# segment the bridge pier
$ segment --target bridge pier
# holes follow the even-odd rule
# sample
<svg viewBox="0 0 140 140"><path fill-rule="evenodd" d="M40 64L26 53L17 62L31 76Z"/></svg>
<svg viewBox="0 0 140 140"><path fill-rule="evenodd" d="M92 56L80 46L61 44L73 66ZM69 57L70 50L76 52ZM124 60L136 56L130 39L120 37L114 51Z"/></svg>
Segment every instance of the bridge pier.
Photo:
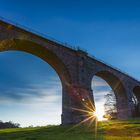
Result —
<svg viewBox="0 0 140 140"><path fill-rule="evenodd" d="M94 112L94 105L92 91L84 87L75 85L71 85L69 86L65 86L63 87L62 100L62 105L63 103L62 110L62 125L69 124L76 124L81 122L85 119L87 118L87 112L84 111L90 111L85 107L87 106L91 108Z"/></svg>

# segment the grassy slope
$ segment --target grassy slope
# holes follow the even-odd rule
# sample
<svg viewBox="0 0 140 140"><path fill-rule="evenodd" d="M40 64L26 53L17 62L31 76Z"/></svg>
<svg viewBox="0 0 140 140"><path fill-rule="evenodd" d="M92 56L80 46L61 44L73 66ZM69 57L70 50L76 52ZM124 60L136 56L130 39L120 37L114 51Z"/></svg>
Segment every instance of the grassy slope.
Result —
<svg viewBox="0 0 140 140"><path fill-rule="evenodd" d="M110 140L135 140L140 140L140 119L130 120L116 121L99 122L98 125L97 136L95 136L95 127L93 126L89 128L85 127L86 126L81 126L74 128L72 127L74 126L50 126L44 127L28 128L10 129L6 129L0 130L0 140L92 140L96 138L96 140L103 140L101 139Z"/></svg>

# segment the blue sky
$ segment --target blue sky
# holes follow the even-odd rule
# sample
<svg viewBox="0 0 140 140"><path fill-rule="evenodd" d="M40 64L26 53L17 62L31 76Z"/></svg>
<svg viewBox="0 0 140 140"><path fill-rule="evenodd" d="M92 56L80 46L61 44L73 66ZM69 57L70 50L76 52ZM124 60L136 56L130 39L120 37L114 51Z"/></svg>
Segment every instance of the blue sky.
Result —
<svg viewBox="0 0 140 140"><path fill-rule="evenodd" d="M64 42L66 42L74 46L79 46L85 49L96 57L126 72L136 78L140 80L140 66L139 62L140 58L140 43L139 39L140 35L140 2L137 0L89 0L58 0L29 0L20 1L18 0L0 0L0 16L35 30ZM3 112L0 118L7 120L12 119L22 123L23 126L32 124L36 125L50 123L60 123L61 105L61 84L59 78L53 69L46 63L42 60L34 56L25 53L17 52L1 52L0 57L0 90L1 102L0 111ZM30 123L27 114L32 117L35 116ZM101 96L104 91L99 91ZM34 105L36 100L38 107ZM45 112L44 115L36 115ZM9 118L9 114L14 117ZM97 82L102 80L96 79ZM52 110L49 108L52 107Z"/></svg>

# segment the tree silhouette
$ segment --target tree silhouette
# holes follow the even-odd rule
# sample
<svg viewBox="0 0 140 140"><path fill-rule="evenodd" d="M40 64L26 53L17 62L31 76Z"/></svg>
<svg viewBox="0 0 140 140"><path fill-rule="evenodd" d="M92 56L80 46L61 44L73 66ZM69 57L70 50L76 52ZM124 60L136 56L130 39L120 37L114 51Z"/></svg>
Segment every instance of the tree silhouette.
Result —
<svg viewBox="0 0 140 140"><path fill-rule="evenodd" d="M0 120L0 129L11 128L19 128L20 126L20 124L16 123L11 122L13 121L5 122L4 122Z"/></svg>
<svg viewBox="0 0 140 140"><path fill-rule="evenodd" d="M105 113L104 117L110 119L117 119L117 111L116 98L114 93L112 90L107 94L105 96L105 100L106 100L104 105Z"/></svg>

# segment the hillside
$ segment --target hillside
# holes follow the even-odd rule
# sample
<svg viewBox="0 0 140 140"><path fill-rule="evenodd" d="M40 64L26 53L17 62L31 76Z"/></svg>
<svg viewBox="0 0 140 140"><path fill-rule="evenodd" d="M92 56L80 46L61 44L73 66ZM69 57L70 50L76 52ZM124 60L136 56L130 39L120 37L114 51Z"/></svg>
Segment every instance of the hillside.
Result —
<svg viewBox="0 0 140 140"><path fill-rule="evenodd" d="M72 126L48 126L44 127L26 128L22 128L4 129L0 130L0 140L92 140L96 138L96 140L123 140L140 140L140 119L129 119L131 120L112 121L107 121L99 122L98 125L97 129L97 133L96 135L95 127L94 125L89 127L85 126L80 126L76 127Z"/></svg>

